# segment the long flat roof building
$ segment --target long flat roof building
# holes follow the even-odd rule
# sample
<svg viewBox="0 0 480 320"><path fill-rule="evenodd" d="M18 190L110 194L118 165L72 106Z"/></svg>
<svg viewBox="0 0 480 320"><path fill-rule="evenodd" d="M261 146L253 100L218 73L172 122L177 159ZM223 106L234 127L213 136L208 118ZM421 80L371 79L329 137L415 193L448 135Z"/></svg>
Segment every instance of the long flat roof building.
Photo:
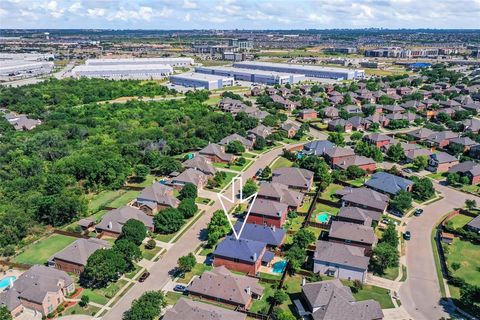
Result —
<svg viewBox="0 0 480 320"><path fill-rule="evenodd" d="M254 69L239 68L226 66L220 66L216 67L199 67L195 68L195 71L201 73L232 77L236 80L255 82L272 85L279 84L281 85L289 83L291 84L296 83L300 81L305 80L305 76L303 74L281 73L282 72L269 71Z"/></svg>
<svg viewBox="0 0 480 320"><path fill-rule="evenodd" d="M173 57L171 58L138 58L102 59L88 59L85 64L90 66L107 65L157 65L161 64L165 65L169 65L173 67L181 67L193 65L194 61L192 58L180 57L177 58Z"/></svg>
<svg viewBox="0 0 480 320"><path fill-rule="evenodd" d="M39 75L50 73L54 67L54 63L47 61L38 61L16 60L5 60L0 62L0 80L13 80L18 78L33 77Z"/></svg>
<svg viewBox="0 0 480 320"><path fill-rule="evenodd" d="M128 64L126 65L83 65L73 68L72 73L73 77L101 78L117 80L128 79L144 80L155 79L160 79L170 75L173 71L172 66L165 64Z"/></svg>
<svg viewBox="0 0 480 320"><path fill-rule="evenodd" d="M345 80L363 78L365 74L364 70L356 69L350 69L326 67L321 66L279 63L252 61L235 62L233 66L238 68L253 69L287 73L302 74L308 77L334 79L341 79Z"/></svg>
<svg viewBox="0 0 480 320"><path fill-rule="evenodd" d="M170 81L172 84L179 85L186 87L191 87L197 89L208 89L206 90L219 89L228 86L233 86L234 82L234 78L209 74L199 73L186 73L174 75L170 76Z"/></svg>

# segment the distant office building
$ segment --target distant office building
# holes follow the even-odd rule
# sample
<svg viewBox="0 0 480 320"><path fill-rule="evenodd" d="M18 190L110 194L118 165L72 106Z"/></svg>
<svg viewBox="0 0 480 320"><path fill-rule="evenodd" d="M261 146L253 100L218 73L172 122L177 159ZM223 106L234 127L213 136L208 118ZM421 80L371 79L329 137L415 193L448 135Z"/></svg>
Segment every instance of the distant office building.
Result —
<svg viewBox="0 0 480 320"><path fill-rule="evenodd" d="M234 78L209 74L194 72L196 73L187 73L175 75L170 76L170 82L176 85L179 85L187 87L191 87L197 89L205 89L209 90L218 89L228 86L233 86L234 82Z"/></svg>
<svg viewBox="0 0 480 320"><path fill-rule="evenodd" d="M228 45L232 47L235 47L242 51L249 51L249 50L253 49L253 40L247 39L230 39Z"/></svg>
<svg viewBox="0 0 480 320"><path fill-rule="evenodd" d="M173 72L172 66L165 64L141 64L137 65L133 64L122 65L122 64L93 65L83 65L73 68L72 73L73 77L100 78L116 80L131 79L142 80L157 79L161 79L169 75Z"/></svg>
<svg viewBox="0 0 480 320"><path fill-rule="evenodd" d="M133 58L111 59L88 59L85 63L85 65L92 66L104 66L109 65L113 66L142 65L169 65L173 67L183 67L192 65L195 61L191 58L179 57L177 58Z"/></svg>
<svg viewBox="0 0 480 320"><path fill-rule="evenodd" d="M323 51L330 53L334 53L349 54L353 54L357 53L357 48L353 47L330 47L332 48L327 48Z"/></svg>
<svg viewBox="0 0 480 320"><path fill-rule="evenodd" d="M223 60L232 61L241 61L245 60L245 55L244 53L230 52L224 52L222 55Z"/></svg>
<svg viewBox="0 0 480 320"><path fill-rule="evenodd" d="M221 76L232 77L236 80L246 81L267 84L272 85L279 84L281 85L289 83L292 84L305 80L305 76L300 74L292 74L269 71L265 71L261 70L240 68L219 66L220 67L199 67L195 68L196 72Z"/></svg>
<svg viewBox="0 0 480 320"><path fill-rule="evenodd" d="M247 61L243 62L234 63L234 67L250 69L256 69L261 70L287 73L302 74L308 77L347 80L361 78L365 76L364 70L354 69L349 69L326 67L309 65L305 65L281 63L260 62L254 61Z"/></svg>

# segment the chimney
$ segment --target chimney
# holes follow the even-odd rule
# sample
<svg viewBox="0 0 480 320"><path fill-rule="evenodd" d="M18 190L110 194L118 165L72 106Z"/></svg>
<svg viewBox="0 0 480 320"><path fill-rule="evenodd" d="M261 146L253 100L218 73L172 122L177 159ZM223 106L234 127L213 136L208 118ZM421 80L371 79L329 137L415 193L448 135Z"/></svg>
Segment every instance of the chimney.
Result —
<svg viewBox="0 0 480 320"><path fill-rule="evenodd" d="M306 283L306 278L304 277L302 277L302 281L301 286L303 287Z"/></svg>
<svg viewBox="0 0 480 320"><path fill-rule="evenodd" d="M251 295L251 287L249 286L247 286L246 291L247 294L250 295Z"/></svg>

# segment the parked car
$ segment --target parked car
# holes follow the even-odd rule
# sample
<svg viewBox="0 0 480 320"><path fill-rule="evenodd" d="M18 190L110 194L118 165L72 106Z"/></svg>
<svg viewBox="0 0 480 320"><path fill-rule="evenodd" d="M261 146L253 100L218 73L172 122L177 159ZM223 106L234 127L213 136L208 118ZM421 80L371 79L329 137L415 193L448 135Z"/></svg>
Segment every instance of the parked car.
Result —
<svg viewBox="0 0 480 320"><path fill-rule="evenodd" d="M414 213L415 216L419 216L423 213L423 209L419 209L421 208L417 209L416 209Z"/></svg>
<svg viewBox="0 0 480 320"><path fill-rule="evenodd" d="M405 241L406 240L410 240L411 239L411 235L410 231L406 231L403 236L404 236Z"/></svg>
<svg viewBox="0 0 480 320"><path fill-rule="evenodd" d="M173 290L177 292L185 292L186 290L186 286L182 285L176 285Z"/></svg>
<svg viewBox="0 0 480 320"><path fill-rule="evenodd" d="M400 211L396 209L390 209L390 213L395 216L399 217L403 217L403 213Z"/></svg>
<svg viewBox="0 0 480 320"><path fill-rule="evenodd" d="M404 168L402 170L406 173L410 173L408 174L413 173L413 170L410 168Z"/></svg>
<svg viewBox="0 0 480 320"><path fill-rule="evenodd" d="M140 282L144 282L150 275L150 273L148 272L144 272L140 277L138 281Z"/></svg>

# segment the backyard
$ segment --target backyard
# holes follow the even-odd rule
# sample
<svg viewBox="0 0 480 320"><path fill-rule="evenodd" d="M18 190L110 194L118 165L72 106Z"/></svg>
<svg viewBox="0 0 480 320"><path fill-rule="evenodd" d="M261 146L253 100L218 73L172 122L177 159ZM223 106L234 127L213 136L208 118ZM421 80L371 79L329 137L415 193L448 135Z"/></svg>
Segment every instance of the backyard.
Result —
<svg viewBox="0 0 480 320"><path fill-rule="evenodd" d="M194 276L199 276L205 272L206 271L208 271L212 269L212 266L209 266L201 263L197 263L191 271L186 273L183 277L179 278L178 283L188 284Z"/></svg>
<svg viewBox="0 0 480 320"><path fill-rule="evenodd" d="M21 263L32 265L37 264L45 264L52 255L63 249L75 241L78 238L57 234L53 234L53 235L34 243L26 248L23 252L14 258L14 262Z"/></svg>
<svg viewBox="0 0 480 320"><path fill-rule="evenodd" d="M254 300L254 301L249 311L251 312L258 313L267 313L270 306L270 297L272 297L275 291L275 284L271 284L263 282L259 282L264 288L265 289L263 293L262 298L259 300Z"/></svg>
<svg viewBox="0 0 480 320"><path fill-rule="evenodd" d="M293 163L293 162L283 157L279 157L275 160L274 161L272 165L271 163L271 167L272 171L276 170L276 169L288 167L292 167Z"/></svg>
<svg viewBox="0 0 480 320"><path fill-rule="evenodd" d="M321 197L323 199L331 201L338 201L338 198L333 196L336 192L337 191L343 189L343 186L342 186L338 184L332 183L322 192Z"/></svg>
<svg viewBox="0 0 480 320"><path fill-rule="evenodd" d="M241 165L226 163L217 162L213 163L214 167L219 168L225 168L231 170L237 171L241 171L248 167L252 162L253 160L246 159L245 163L242 165Z"/></svg>
<svg viewBox="0 0 480 320"><path fill-rule="evenodd" d="M83 294L89 296L91 302L99 304L104 305L124 286L128 283L126 280L119 280L114 283L110 283L106 288L94 289L84 289Z"/></svg>
<svg viewBox="0 0 480 320"><path fill-rule="evenodd" d="M455 238L452 244L447 247L446 256L447 263L451 272L454 277L458 277L462 279L467 283L473 285L480 286L480 279L479 275L480 265L480 246L467 241L462 240L459 238ZM454 264L460 267L456 268L452 267Z"/></svg>
<svg viewBox="0 0 480 320"><path fill-rule="evenodd" d="M459 214L452 217L452 218L448 220L447 225L448 225L455 229L459 229L462 228L474 218L471 217L463 214Z"/></svg>

